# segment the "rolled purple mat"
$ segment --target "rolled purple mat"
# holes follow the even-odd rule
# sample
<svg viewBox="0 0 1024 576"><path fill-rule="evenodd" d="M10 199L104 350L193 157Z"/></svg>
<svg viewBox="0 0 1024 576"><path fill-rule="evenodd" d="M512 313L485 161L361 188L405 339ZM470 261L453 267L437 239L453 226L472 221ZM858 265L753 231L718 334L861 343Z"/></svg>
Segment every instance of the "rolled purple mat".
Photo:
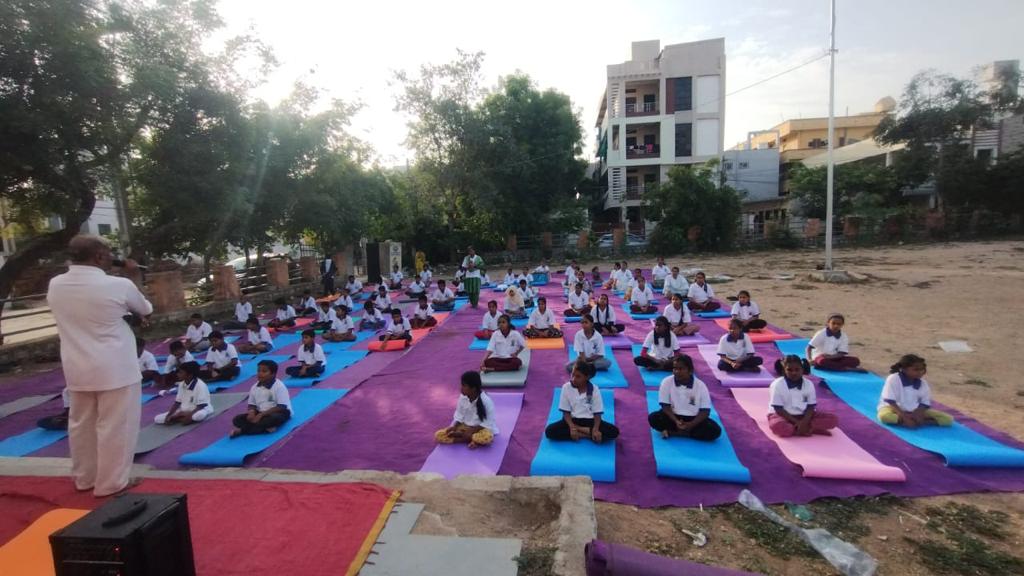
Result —
<svg viewBox="0 0 1024 576"><path fill-rule="evenodd" d="M673 559L653 554L628 546L606 542L595 539L585 546L586 564L586 575L591 576L725 576L756 576L756 573L747 572L697 563L684 560Z"/></svg>

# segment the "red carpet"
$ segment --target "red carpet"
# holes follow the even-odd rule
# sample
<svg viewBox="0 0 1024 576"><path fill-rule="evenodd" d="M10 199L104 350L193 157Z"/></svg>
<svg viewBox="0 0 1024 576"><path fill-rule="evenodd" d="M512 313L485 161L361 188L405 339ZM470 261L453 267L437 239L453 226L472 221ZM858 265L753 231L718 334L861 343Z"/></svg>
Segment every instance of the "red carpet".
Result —
<svg viewBox="0 0 1024 576"><path fill-rule="evenodd" d="M376 537L393 502L393 492L377 485L357 483L320 484L217 480L173 480L147 479L132 491L158 493L186 493L197 571L201 575L272 575L291 574L336 576L350 571L354 561L361 565L360 551L368 537ZM94 498L90 493L78 493L68 478L0 477L0 545L12 539L45 513L56 508L94 509L106 501Z"/></svg>

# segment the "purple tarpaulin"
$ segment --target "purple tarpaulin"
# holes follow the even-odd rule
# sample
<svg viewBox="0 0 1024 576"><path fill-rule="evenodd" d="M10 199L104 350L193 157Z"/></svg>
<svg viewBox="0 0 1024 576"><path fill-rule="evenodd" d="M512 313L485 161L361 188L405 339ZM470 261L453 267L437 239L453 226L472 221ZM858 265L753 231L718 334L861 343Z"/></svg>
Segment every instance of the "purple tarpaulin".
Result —
<svg viewBox="0 0 1024 576"><path fill-rule="evenodd" d="M757 576L754 573L713 566L679 559L675 559L657 555L624 545L607 542L595 539L586 545L585 550L587 576L614 576L619 575L642 576Z"/></svg>

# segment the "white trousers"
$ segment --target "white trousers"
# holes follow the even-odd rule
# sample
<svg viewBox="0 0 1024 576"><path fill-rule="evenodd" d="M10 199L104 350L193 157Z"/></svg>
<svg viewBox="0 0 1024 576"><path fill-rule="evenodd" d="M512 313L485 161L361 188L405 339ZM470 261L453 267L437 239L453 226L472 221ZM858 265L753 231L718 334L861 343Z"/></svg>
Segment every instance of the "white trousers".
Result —
<svg viewBox="0 0 1024 576"><path fill-rule="evenodd" d="M204 420L214 413L212 406L208 405L207 406L194 412L191 417L192 422L197 423ZM157 424L165 424L168 414L169 413L165 412L159 414L154 417L154 422Z"/></svg>
<svg viewBox="0 0 1024 576"><path fill-rule="evenodd" d="M97 392L70 391L71 402L68 427L70 450L72 461L72 476L78 490L92 490L96 497L106 496L123 490L128 484L139 432L141 413L141 382L117 389Z"/></svg>

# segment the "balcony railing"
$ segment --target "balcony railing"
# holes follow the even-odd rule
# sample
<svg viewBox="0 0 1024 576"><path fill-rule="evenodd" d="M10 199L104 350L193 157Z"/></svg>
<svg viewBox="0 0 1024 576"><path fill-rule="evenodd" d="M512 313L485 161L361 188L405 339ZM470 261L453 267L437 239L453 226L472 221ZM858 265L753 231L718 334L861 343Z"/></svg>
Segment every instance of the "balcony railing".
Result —
<svg viewBox="0 0 1024 576"><path fill-rule="evenodd" d="M626 191L625 200L641 200L647 188L645 185L635 185L633 186L627 186Z"/></svg>
<svg viewBox="0 0 1024 576"><path fill-rule="evenodd" d="M650 115L658 113L658 106L657 102L644 102L642 103L627 103L625 106L626 115L629 116Z"/></svg>
<svg viewBox="0 0 1024 576"><path fill-rule="evenodd" d="M656 157L660 155L660 146L657 144L641 144L627 148L627 159L648 158Z"/></svg>

